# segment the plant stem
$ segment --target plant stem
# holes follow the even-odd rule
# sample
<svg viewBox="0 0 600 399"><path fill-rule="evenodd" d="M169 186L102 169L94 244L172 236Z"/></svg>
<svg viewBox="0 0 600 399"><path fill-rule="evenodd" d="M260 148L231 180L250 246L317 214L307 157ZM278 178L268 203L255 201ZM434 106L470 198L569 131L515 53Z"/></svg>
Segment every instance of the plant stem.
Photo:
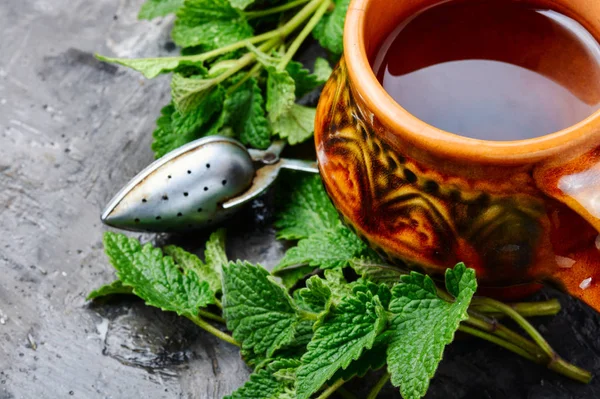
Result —
<svg viewBox="0 0 600 399"><path fill-rule="evenodd" d="M245 12L244 14L248 20L250 19L267 16L273 14L282 12L299 6L308 2L310 0L296 0L283 5L262 10Z"/></svg>
<svg viewBox="0 0 600 399"><path fill-rule="evenodd" d="M236 90L249 79L255 75L256 74L261 70L263 66L262 63L256 63L237 83L233 85L228 88L227 93L229 94L235 91Z"/></svg>
<svg viewBox="0 0 600 399"><path fill-rule="evenodd" d="M474 298L472 303L486 305L495 308L508 316L514 320L536 343L550 358L554 358L555 353L548 343L534 327L523 317L511 307L493 299L489 298Z"/></svg>
<svg viewBox="0 0 600 399"><path fill-rule="evenodd" d="M485 317L477 314L469 310L469 318L464 322L506 340L511 342L529 352L539 358L547 357L536 344L520 335L494 320L489 320Z"/></svg>
<svg viewBox="0 0 600 399"><path fill-rule="evenodd" d="M308 22L290 45L285 55L282 59L280 63L277 68L282 71L291 60L294 55L300 47L306 38L312 31L317 24L321 19L331 4L331 0L324 0Z"/></svg>
<svg viewBox="0 0 600 399"><path fill-rule="evenodd" d="M216 321L220 323L225 323L225 320L221 317L217 315L207 311L200 309L199 308L198 314L202 317Z"/></svg>
<svg viewBox="0 0 600 399"><path fill-rule="evenodd" d="M511 351L527 359L535 362L540 363L539 359L531 354L527 351L520 347L493 334L468 326L461 324L458 330L466 333L488 341Z"/></svg>
<svg viewBox="0 0 600 399"><path fill-rule="evenodd" d="M534 302L528 302L508 304L505 305L509 306L522 316L524 317L543 316L552 316L557 314L561 309L560 302L556 299L546 300L548 301ZM503 315L505 314L488 305L473 304L471 308L476 311L491 316Z"/></svg>
<svg viewBox="0 0 600 399"><path fill-rule="evenodd" d="M223 306L220 300L215 298L215 304L218 308L222 310L223 308Z"/></svg>
<svg viewBox="0 0 600 399"><path fill-rule="evenodd" d="M386 372L378 381L368 394L367 399L376 399L381 390L383 388L390 378L390 376L389 372Z"/></svg>
<svg viewBox="0 0 600 399"><path fill-rule="evenodd" d="M229 335L223 332L211 325L200 317L198 316L188 316L188 318L198 326L206 331L223 340L229 343L238 347L241 347L240 343L239 343Z"/></svg>
<svg viewBox="0 0 600 399"><path fill-rule="evenodd" d="M300 317L305 318L303 319L315 321L318 319L318 314L316 313L300 309L299 312Z"/></svg>
<svg viewBox="0 0 600 399"><path fill-rule="evenodd" d="M344 380L343 379L339 379L320 394L316 399L325 399L332 395L340 386L344 384Z"/></svg>

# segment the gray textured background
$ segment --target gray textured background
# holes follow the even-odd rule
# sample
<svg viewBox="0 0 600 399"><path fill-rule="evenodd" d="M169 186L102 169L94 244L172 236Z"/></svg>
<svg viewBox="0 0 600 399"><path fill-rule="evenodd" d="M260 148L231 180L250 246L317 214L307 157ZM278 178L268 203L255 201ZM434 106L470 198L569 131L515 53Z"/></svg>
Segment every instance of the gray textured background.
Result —
<svg viewBox="0 0 600 399"><path fill-rule="evenodd" d="M120 56L164 55L175 50L167 37L171 20L137 22L136 16L141 0L1 0L0 5L0 217L0 398L220 398L244 382L248 372L235 349L214 339L185 320L144 306L133 298L118 298L102 304L87 304L84 296L92 289L112 280L113 273L100 248L103 228L98 219L101 208L123 183L151 161L150 137L159 108L168 101L168 77L148 82L133 72L97 62L92 56L94 52ZM600 382L585 386L565 380L487 344L471 340L460 340L449 349L427 397L434 398L600 398ZM541 295L559 296L567 309L557 318L539 320L540 329L563 356L600 374L600 318L586 306L549 290ZM230 228L229 255L271 265L282 255L282 245L273 240L268 203L258 202ZM193 235L174 239L193 250L204 237ZM174 240L168 237L157 237L157 241ZM360 383L350 388L360 393ZM387 397L398 397L391 390Z"/></svg>

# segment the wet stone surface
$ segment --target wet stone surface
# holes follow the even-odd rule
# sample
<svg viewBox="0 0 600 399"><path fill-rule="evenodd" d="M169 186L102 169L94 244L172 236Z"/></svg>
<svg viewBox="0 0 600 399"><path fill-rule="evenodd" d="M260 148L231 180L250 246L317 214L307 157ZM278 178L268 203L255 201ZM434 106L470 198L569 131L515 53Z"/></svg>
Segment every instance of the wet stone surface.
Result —
<svg viewBox="0 0 600 399"><path fill-rule="evenodd" d="M5 0L0 2L0 213L3 233L0 237L0 399L25 398L221 398L242 384L249 372L235 348L216 339L182 318L146 307L137 299L122 297L91 305L84 299L88 292L115 277L103 253L101 242L103 227L99 222L100 209L127 180L152 161L150 135L160 108L169 101L168 77L147 81L132 72L96 61L93 52L121 56L165 55L176 51L168 36L170 19L139 23L135 17L142 0ZM596 378L588 387L571 382L485 343L463 337L448 349L427 398L600 398L600 383ZM559 317L536 320L541 331L563 357L600 375L600 317L581 303L548 289L539 296L559 296L565 308ZM272 197L258 200L229 226L229 256L273 266L284 252L284 244L275 241L271 224ZM196 233L183 236L136 235L143 240L177 244L196 251L207 235ZM348 388L364 398L364 382L350 384ZM399 398L397 392L388 388L380 397Z"/></svg>

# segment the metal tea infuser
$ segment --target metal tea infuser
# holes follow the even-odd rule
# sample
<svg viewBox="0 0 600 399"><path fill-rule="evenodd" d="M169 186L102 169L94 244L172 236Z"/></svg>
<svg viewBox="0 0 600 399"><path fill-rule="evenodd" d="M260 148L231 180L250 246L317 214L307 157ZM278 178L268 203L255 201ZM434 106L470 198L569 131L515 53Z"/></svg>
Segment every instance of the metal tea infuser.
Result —
<svg viewBox="0 0 600 399"><path fill-rule="evenodd" d="M287 169L318 173L316 162L280 158L279 156L285 145L284 141L276 141L266 150L247 149L243 144L231 138L220 136L208 136L189 143L167 154L149 165L124 186L113 198L102 213L101 219L105 224L121 229L151 232L177 232L201 228L216 224L226 219L262 193L275 181L281 169Z"/></svg>

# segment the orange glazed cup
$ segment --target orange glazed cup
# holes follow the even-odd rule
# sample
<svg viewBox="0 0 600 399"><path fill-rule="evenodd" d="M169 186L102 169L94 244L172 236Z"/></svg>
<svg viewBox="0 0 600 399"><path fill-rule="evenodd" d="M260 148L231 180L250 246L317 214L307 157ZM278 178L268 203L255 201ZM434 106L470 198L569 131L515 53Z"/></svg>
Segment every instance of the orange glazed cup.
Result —
<svg viewBox="0 0 600 399"><path fill-rule="evenodd" d="M600 111L564 130L541 137L517 141L486 141L464 137L438 129L414 117L393 100L380 84L370 66L381 44L400 22L441 0L352 0L348 11L344 33L345 54L323 91L317 110L315 137L318 161L324 184L334 204L348 225L384 258L393 263L437 275L461 261L476 270L481 287L495 296L513 298L532 292L544 282L553 282L600 311L600 152ZM600 0L540 0L529 3L558 11L578 21L598 39L600 35Z"/></svg>

